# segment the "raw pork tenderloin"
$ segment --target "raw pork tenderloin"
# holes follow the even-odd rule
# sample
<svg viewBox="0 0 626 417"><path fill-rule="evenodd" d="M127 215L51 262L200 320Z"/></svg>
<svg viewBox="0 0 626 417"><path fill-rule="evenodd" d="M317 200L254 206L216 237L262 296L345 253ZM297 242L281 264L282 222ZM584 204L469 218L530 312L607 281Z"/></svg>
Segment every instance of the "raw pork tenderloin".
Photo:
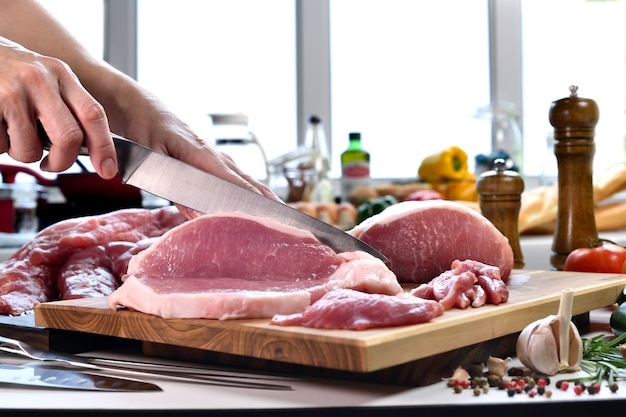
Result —
<svg viewBox="0 0 626 417"><path fill-rule="evenodd" d="M289 315L276 315L271 319L271 324L287 326L300 326L316 328L358 330L364 330L370 328L380 328L425 323L441 315L445 312L443 306L437 301L424 299L405 293L400 293L395 295L373 294L365 293L349 289L336 289L327 293L303 312Z"/></svg>
<svg viewBox="0 0 626 417"><path fill-rule="evenodd" d="M121 273L125 272L129 257L150 243L150 239L161 235L167 230L186 221L185 217L173 205L157 209L125 209L99 215L68 219L49 226L41 231L10 258L0 265L0 314L18 315L32 309L37 303L55 300L109 294L120 282Z"/></svg>
<svg viewBox="0 0 626 417"><path fill-rule="evenodd" d="M270 323L285 326L300 326L318 328L360 330L371 328L388 327L424 323L442 315L444 311L455 307L464 309L470 306L477 308L487 303L498 304L507 302L509 293L506 284L501 280L499 268L471 260L460 261L456 260L452 263L451 268L429 282L414 288L408 293L401 293L396 295L370 294L349 290L333 290L302 312L289 315L275 315Z"/></svg>
<svg viewBox="0 0 626 417"><path fill-rule="evenodd" d="M367 243L385 255L389 260L388 266L396 275L400 282L413 283L426 283L448 269L454 260L473 260L498 267L503 280L507 280L514 263L513 253L507 238L486 218L479 213L460 203L446 200L431 200L427 201L407 201L390 206L380 213L367 219L348 232Z"/></svg>
<svg viewBox="0 0 626 417"><path fill-rule="evenodd" d="M267 218L238 213L219 213L200 216L167 232L147 249L132 257L123 284L108 297L108 305L115 310L119 305L165 318L197 318L220 319L268 318L278 314L290 314L302 311L334 288L348 288L366 292L394 295L403 291L393 273L378 259L364 252L354 252L337 254L308 231L292 227Z"/></svg>

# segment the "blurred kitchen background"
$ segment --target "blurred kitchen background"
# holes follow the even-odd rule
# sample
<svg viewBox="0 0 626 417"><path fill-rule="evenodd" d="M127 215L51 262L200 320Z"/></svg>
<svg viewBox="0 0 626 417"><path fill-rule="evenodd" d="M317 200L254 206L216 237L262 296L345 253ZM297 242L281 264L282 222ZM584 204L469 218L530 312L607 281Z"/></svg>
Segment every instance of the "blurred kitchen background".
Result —
<svg viewBox="0 0 626 417"><path fill-rule="evenodd" d="M319 115L331 144L331 178L338 181L341 175L340 154L347 148L349 132L360 132L363 146L371 155L371 178L376 183L415 181L421 159L448 146L460 146L469 154L470 169L475 171L474 156L491 152L491 127L475 115L479 107L499 103L513 108L522 143L521 172L528 188L554 180L556 167L549 141L552 129L547 118L551 102L569 95L569 85L579 85L579 95L597 101L601 117L596 129L595 170L602 170L625 160L626 0L198 0L41 0L91 51L135 78L162 99L208 141L216 139L210 114L242 113L266 155L248 151L248 159L237 162L260 180L266 180L265 163L297 148L304 140L309 116ZM0 155L0 163L16 164L6 155Z"/></svg>

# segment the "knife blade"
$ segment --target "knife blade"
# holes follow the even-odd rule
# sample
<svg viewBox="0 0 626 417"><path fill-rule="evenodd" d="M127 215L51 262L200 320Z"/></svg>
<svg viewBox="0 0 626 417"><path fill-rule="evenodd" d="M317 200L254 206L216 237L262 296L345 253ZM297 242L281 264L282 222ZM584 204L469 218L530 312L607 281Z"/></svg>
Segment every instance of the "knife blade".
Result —
<svg viewBox="0 0 626 417"><path fill-rule="evenodd" d="M143 190L172 202L203 213L240 212L273 219L282 223L312 232L320 241L338 252L364 251L387 263L388 259L382 254L364 242L333 226L281 202L272 199L189 165L181 161L131 141L118 135L111 133L117 154L119 171L122 182ZM44 129L38 121L39 135L45 149L49 150L51 143ZM81 155L88 155L87 149L83 146L80 151Z"/></svg>
<svg viewBox="0 0 626 417"><path fill-rule="evenodd" d="M67 389L95 391L125 392L148 391L161 391L161 388L154 384L138 380L86 373L63 369L50 368L26 364L18 366L14 365L0 364L0 384L12 384L45 388Z"/></svg>

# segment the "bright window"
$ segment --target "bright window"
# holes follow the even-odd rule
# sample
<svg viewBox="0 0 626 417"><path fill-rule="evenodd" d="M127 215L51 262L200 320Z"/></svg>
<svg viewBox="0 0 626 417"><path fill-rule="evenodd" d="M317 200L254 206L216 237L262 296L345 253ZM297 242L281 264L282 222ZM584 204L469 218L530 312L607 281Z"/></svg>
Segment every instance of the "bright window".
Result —
<svg viewBox="0 0 626 417"><path fill-rule="evenodd" d="M525 173L539 176L546 151L546 138L553 130L548 118L551 102L569 96L569 85L579 85L578 96L595 100L600 110L600 118L596 127L594 169L602 170L616 163L624 163L624 122L626 90L624 84L625 54L626 2L622 0L606 1L576 0L551 0L547 1L522 1L524 132L524 142L527 165ZM551 174L556 172L555 163L548 165ZM550 155L548 162L555 159Z"/></svg>
<svg viewBox="0 0 626 417"><path fill-rule="evenodd" d="M39 2L53 15L64 24L65 27L93 54L98 57L103 57L104 29L104 9L103 0L40 0Z"/></svg>
<svg viewBox="0 0 626 417"><path fill-rule="evenodd" d="M476 133L478 127L473 115L477 108L489 102L488 12L486 0L452 0L443 2L404 0L331 0L331 91L333 159L338 162L338 155L347 147L349 131L361 131L363 145L371 154L371 172L374 178L416 178L419 164L424 157L451 145L460 145L472 157L478 153L489 153L490 141L488 132ZM334 176L339 176L340 168L337 162L333 167Z"/></svg>
<svg viewBox="0 0 626 417"><path fill-rule="evenodd" d="M376 178L415 178L420 159L449 145L460 145L469 153L471 163L476 154L490 152L490 138L473 116L475 109L490 101L488 0L450 0L442 3L407 0L330 0L331 78L331 139L333 143L333 176L339 176L338 156L346 146L349 131L361 131L364 145L372 154L372 175ZM208 112L243 112L250 116L250 128L259 137L270 159L295 148L297 141L295 0L138 0L138 81L161 97L169 106L203 136L212 139ZM545 138L553 131L547 118L551 102L568 95L568 85L578 84L580 96L597 100L601 114L597 128L595 165L598 170L624 161L624 142L626 35L626 0L599 1L587 0L521 0L524 175L539 176L549 155ZM102 56L103 0L42 0L43 4L69 28L95 55Z"/></svg>
<svg viewBox="0 0 626 417"><path fill-rule="evenodd" d="M295 148L297 142L296 131L295 11L293 0L209 0L139 0L138 5L138 81L162 99L202 136L213 142L210 113L243 113L249 116L249 128L258 138L270 159ZM258 165L239 163L252 174L259 173Z"/></svg>

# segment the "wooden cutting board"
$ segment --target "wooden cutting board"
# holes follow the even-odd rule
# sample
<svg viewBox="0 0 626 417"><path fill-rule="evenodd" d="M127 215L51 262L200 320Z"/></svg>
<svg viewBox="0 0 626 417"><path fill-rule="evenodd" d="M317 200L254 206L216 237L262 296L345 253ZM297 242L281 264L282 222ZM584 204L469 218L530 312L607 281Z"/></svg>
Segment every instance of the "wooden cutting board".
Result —
<svg viewBox="0 0 626 417"><path fill-rule="evenodd" d="M360 331L310 329L301 327L283 327L269 324L269 319L223 321L199 319L167 319L124 309L114 311L107 306L104 298L96 298L42 303L35 307L35 324L44 327L119 337L149 342L301 365L362 373L376 371L516 333L535 320L557 313L561 293L566 287L574 290L573 314L578 315L613 304L626 283L626 275L548 271L520 271L514 271L509 282L510 297L507 303L463 310L452 309L430 322L416 325Z"/></svg>

